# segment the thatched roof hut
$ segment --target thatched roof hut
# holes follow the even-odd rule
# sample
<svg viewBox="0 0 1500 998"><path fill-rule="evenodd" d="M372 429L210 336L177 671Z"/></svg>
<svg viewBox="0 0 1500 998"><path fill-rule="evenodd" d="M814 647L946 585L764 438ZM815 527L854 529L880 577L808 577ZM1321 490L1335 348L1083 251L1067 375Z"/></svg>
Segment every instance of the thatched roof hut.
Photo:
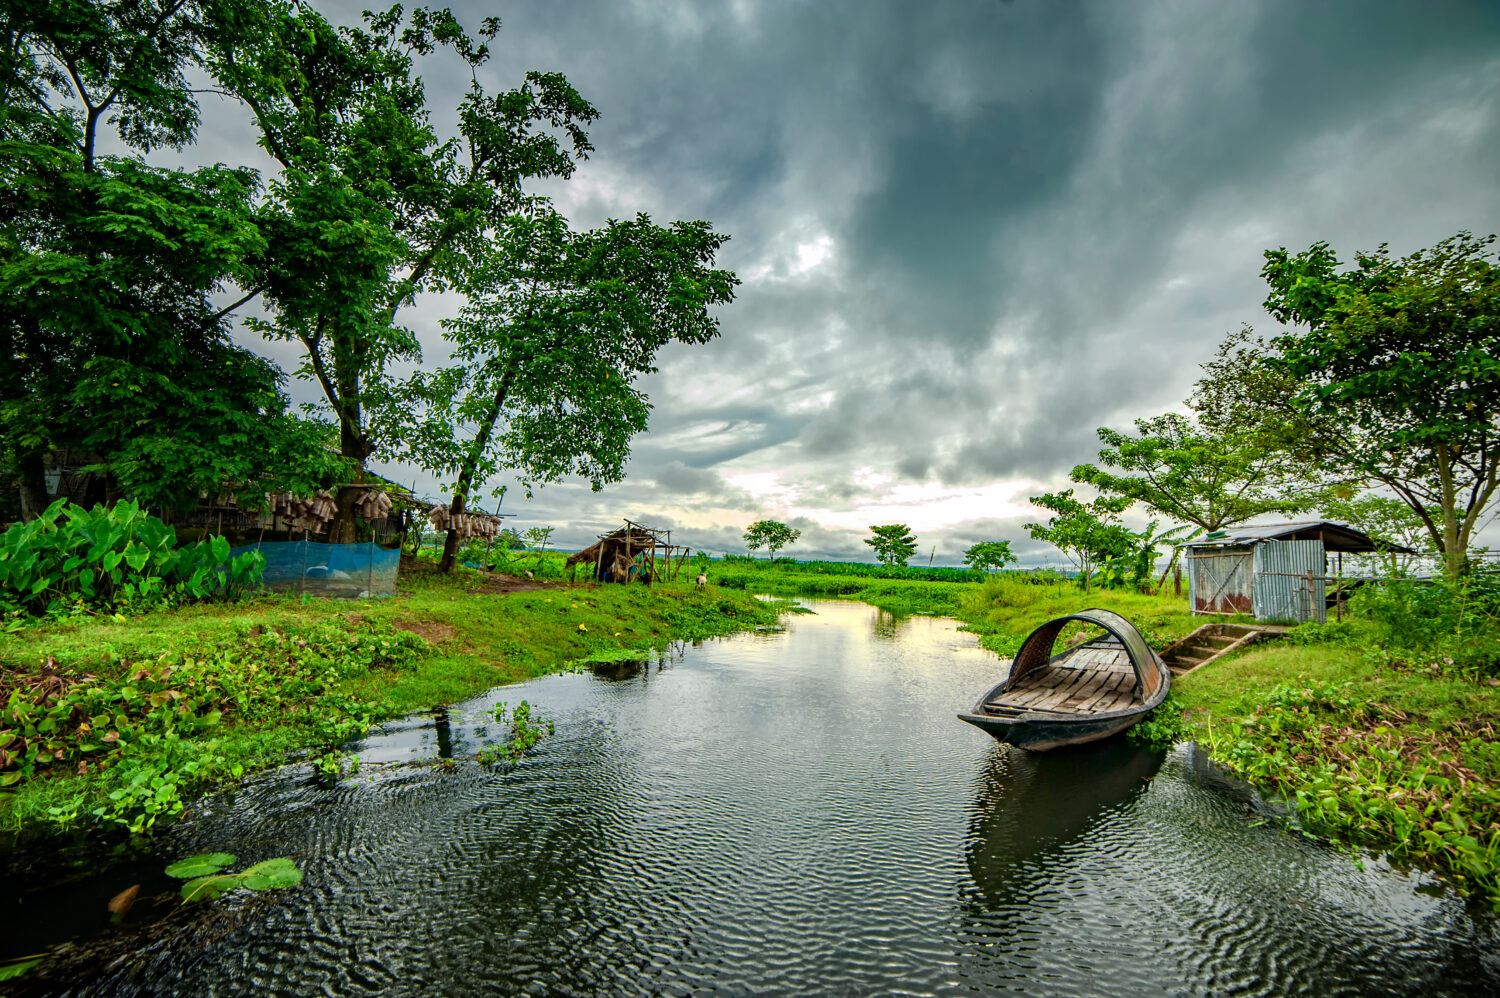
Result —
<svg viewBox="0 0 1500 998"><path fill-rule="evenodd" d="M603 582L651 581L666 576L669 569L674 576L678 566L674 558L680 553L685 559L687 548L679 548L670 543L670 531L652 529L627 520L622 528L600 537L595 544L569 557L565 563L567 567L583 564L591 565L594 579Z"/></svg>

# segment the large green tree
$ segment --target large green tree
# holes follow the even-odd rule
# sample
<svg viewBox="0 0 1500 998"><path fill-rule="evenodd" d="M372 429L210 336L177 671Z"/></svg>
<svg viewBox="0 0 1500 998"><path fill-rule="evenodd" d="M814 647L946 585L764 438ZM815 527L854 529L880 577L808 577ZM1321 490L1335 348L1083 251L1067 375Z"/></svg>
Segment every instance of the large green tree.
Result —
<svg viewBox="0 0 1500 998"><path fill-rule="evenodd" d="M479 75L499 21L486 18L477 36L468 34L448 11L392 9L366 15L363 27L336 27L305 2L271 2L254 38L237 38L217 49L213 70L223 86L250 108L261 134L261 144L280 167L262 216L269 247L248 289L261 295L271 316L261 327L268 336L299 342L306 355L301 374L319 385L338 423L340 452L353 466L356 483L370 458L390 456L393 441L376 434L367 412L374 391L383 391L391 364L420 359L417 338L395 318L423 292L460 290L484 265L497 232L525 201L524 182L568 175L590 148L583 128L597 113L560 74L531 72L516 88L490 92ZM429 57L470 72L471 84L445 132L434 123L418 64ZM337 534L352 532L354 488L340 491Z"/></svg>
<svg viewBox="0 0 1500 998"><path fill-rule="evenodd" d="M596 490L623 477L633 435L646 428L650 407L638 380L655 369L656 354L669 343L702 344L719 334L711 307L732 301L736 276L713 267L714 255L727 238L702 221L659 226L643 215L631 220L612 220L596 230L576 232L547 203L535 200L497 225L488 255L465 284L469 302L443 326L455 363L414 377L382 399L383 417L401 425L389 428L399 456L437 474L453 477L450 512L461 512L472 493L505 472L517 476L526 489L574 474L585 479ZM458 537L450 531L441 564L447 569L456 562Z"/></svg>
<svg viewBox="0 0 1500 998"><path fill-rule="evenodd" d="M1011 549L1009 541L987 541L976 543L966 550L963 563L976 570L988 572L1000 571L1010 564L1015 563L1018 559Z"/></svg>
<svg viewBox="0 0 1500 998"><path fill-rule="evenodd" d="M1294 410L1323 420L1324 431L1312 441L1318 459L1332 472L1384 486L1421 520L1452 579L1464 572L1472 535L1500 483L1500 272L1493 249L1495 236L1475 237L1465 232L1405 257L1393 257L1385 245L1372 253L1355 253L1355 266L1345 270L1327 244L1319 242L1298 255L1280 249L1267 252L1263 274L1271 290L1265 305L1276 318L1295 327L1277 338L1263 365L1294 378L1297 388L1286 403Z"/></svg>
<svg viewBox="0 0 1500 998"><path fill-rule="evenodd" d="M179 148L193 141L200 114L189 78L210 45L243 32L250 4L153 0L107 3L78 0L15 0L0 10L0 462L16 469L25 516L45 506L44 463L48 452L64 449L93 457L110 487L157 508L197 503L198 493L256 480L257 487L300 486L327 470L317 429L286 415L279 370L228 340L230 313L219 298L245 279L267 247L252 210L258 182L252 170L222 166L185 170L152 165L146 157L165 147Z"/></svg>
<svg viewBox="0 0 1500 998"><path fill-rule="evenodd" d="M1181 414L1170 414L1137 421L1134 435L1102 427L1096 432L1106 447L1099 452L1099 465L1080 464L1071 471L1072 481L1090 484L1101 491L1142 503L1177 521L1213 531L1270 513L1295 514L1317 506L1325 491L1290 454L1267 445L1259 423L1227 427L1216 432Z"/></svg>
<svg viewBox="0 0 1500 998"><path fill-rule="evenodd" d="M917 545L916 538L905 524L871 525L872 536L863 542L872 547L880 564L901 567L905 567L910 556L916 551Z"/></svg>
<svg viewBox="0 0 1500 998"><path fill-rule="evenodd" d="M1078 568L1082 587L1088 592L1093 578L1102 565L1114 559L1126 558L1139 549L1138 537L1122 524L1119 515L1133 504L1133 499L1121 496L1101 496L1090 502L1079 500L1070 489L1028 498L1032 504L1054 514L1046 524L1032 523L1025 526L1032 538L1052 543Z"/></svg>
<svg viewBox="0 0 1500 998"><path fill-rule="evenodd" d="M763 546L768 550L768 561L774 561L774 556L777 551L797 541L801 535L801 531L780 521L766 519L753 522L742 535L749 550L757 550Z"/></svg>

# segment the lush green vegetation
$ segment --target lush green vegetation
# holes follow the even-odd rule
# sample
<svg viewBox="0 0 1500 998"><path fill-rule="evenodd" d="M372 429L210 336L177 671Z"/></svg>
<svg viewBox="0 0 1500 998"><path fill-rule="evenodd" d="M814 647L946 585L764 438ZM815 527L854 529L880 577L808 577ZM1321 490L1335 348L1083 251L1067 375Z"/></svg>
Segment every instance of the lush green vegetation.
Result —
<svg viewBox="0 0 1500 998"><path fill-rule="evenodd" d="M1487 583L1416 584L1399 581L1367 589L1353 604L1354 618L1324 625L1303 625L1282 641L1227 658L1176 681L1170 701L1134 733L1138 740L1161 745L1184 739L1197 740L1218 764L1284 796L1305 829L1432 868L1461 888L1500 904L1500 745L1496 739L1500 710L1500 605Z"/></svg>
<svg viewBox="0 0 1500 998"><path fill-rule="evenodd" d="M698 560L713 582L725 587L777 594L856 599L894 612L955 616L981 637L981 644L1003 654L1010 654L1030 630L1049 619L1089 606L1110 608L1134 620L1157 646L1183 635L1202 622L1191 617L1183 596L1153 595L1122 587L1082 593L1078 579L1053 572L987 572L971 569L904 567L891 565L781 559L771 562L728 555L724 560Z"/></svg>
<svg viewBox="0 0 1500 998"><path fill-rule="evenodd" d="M43 615L61 616L136 609L173 602L213 598L234 599L258 585L264 559L254 551L231 558L229 543L220 535L178 548L174 529L139 509L133 501L121 501L111 508L99 506L91 510L58 499L32 521L15 524L0 535L0 616L12 630L21 628L25 618Z"/></svg>
<svg viewBox="0 0 1500 998"><path fill-rule="evenodd" d="M358 603L265 596L233 604L204 604L148 612L134 618L88 617L47 622L0 638L0 777L10 789L0 797L0 827L12 832L37 826L112 825L139 832L182 810L192 790L286 759L288 752L335 753L327 769L339 771L339 747L381 719L466 698L485 689L563 668L573 662L661 646L671 639L699 638L775 621L778 608L742 593L664 586L557 587L496 594L494 578L466 570L450 578L429 570L403 575L397 599ZM512 723L520 738L535 722Z"/></svg>

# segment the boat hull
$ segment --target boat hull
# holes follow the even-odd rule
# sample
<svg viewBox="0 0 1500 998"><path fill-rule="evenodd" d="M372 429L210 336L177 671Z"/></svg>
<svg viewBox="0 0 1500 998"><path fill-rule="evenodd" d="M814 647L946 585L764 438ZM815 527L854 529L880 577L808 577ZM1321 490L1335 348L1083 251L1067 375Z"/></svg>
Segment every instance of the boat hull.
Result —
<svg viewBox="0 0 1500 998"><path fill-rule="evenodd" d="M1124 717L1051 720L1002 719L979 713L960 713L958 718L979 728L1001 741L1036 753L1070 745L1080 745L1108 738L1123 732L1140 720L1147 710Z"/></svg>

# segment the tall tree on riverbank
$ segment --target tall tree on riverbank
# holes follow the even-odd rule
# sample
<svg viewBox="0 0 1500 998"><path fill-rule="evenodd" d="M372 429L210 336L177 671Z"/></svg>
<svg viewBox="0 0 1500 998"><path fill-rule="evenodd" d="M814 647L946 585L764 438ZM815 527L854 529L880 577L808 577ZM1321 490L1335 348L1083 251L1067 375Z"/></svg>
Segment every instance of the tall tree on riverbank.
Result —
<svg viewBox="0 0 1500 998"><path fill-rule="evenodd" d="M749 551L757 550L763 546L768 550L768 561L773 561L777 551L797 541L801 535L801 531L779 521L771 520L760 520L751 524L742 535Z"/></svg>
<svg viewBox="0 0 1500 998"><path fill-rule="evenodd" d="M1267 251L1263 275L1272 290L1264 305L1277 319L1299 327L1276 338L1261 366L1296 378L1297 390L1283 404L1298 413L1323 420L1323 431L1310 441L1320 462L1332 472L1385 486L1419 518L1444 562L1446 576L1456 579L1465 570L1472 533L1500 485L1500 272L1493 249L1496 236L1477 238L1465 232L1403 258L1392 257L1384 245L1373 253L1355 253L1355 268L1345 271L1328 245L1321 242L1294 256L1283 249Z"/></svg>
<svg viewBox="0 0 1500 998"><path fill-rule="evenodd" d="M1103 492L1143 503L1174 520L1212 531L1270 513L1295 514L1316 507L1326 491L1287 452L1266 445L1258 426L1232 426L1214 433L1179 413L1135 421L1135 436L1102 427L1096 432L1106 447L1099 452L1099 466L1084 463L1071 470L1072 481L1090 484Z"/></svg>
<svg viewBox="0 0 1500 998"><path fill-rule="evenodd" d="M991 572L1001 571L1008 565L1018 561L1018 557L1012 552L1009 541L987 541L974 544L966 550L963 560L965 564L978 571Z"/></svg>
<svg viewBox="0 0 1500 998"><path fill-rule="evenodd" d="M253 213L259 178L249 169L218 166L187 170L150 165L147 155L192 143L200 119L195 90L187 78L211 45L240 35L255 4L171 1L90 3L73 0L15 0L0 11L0 390L0 464L16 469L25 517L47 505L43 473L48 452L62 449L93 456L109 487L156 508L198 503L198 494L253 480L263 487L301 487L329 470L318 429L286 415L280 372L265 360L228 342L227 320L234 308L216 305L216 294L243 281L267 246Z"/></svg>
<svg viewBox="0 0 1500 998"><path fill-rule="evenodd" d="M300 343L306 360L299 374L318 383L339 426L340 450L360 482L367 459L392 455L393 441L375 432L367 410L392 363L420 359L418 339L395 318L419 293L464 289L486 262L491 241L524 202L524 182L568 175L590 148L583 128L597 113L560 74L532 72L514 89L490 93L478 79L499 20L486 18L477 37L469 35L449 12L421 8L365 14L365 27L335 27L304 2L271 4L254 37L239 37L219 47L213 69L221 84L250 108L261 134L261 144L281 168L262 216L269 245L249 283L271 313L259 327L268 336ZM470 70L471 86L457 109L455 130L441 138L433 122L416 60L437 54ZM354 488L339 493L335 540L352 534Z"/></svg>
<svg viewBox="0 0 1500 998"><path fill-rule="evenodd" d="M1102 565L1114 559L1126 558L1140 549L1140 538L1123 525L1119 516L1134 503L1130 498L1102 496L1086 503L1074 497L1072 489L1031 497L1029 502L1054 514L1046 524L1032 523L1025 526L1032 538L1052 543L1078 568L1083 589L1088 592L1094 576Z"/></svg>
<svg viewBox="0 0 1500 998"><path fill-rule="evenodd" d="M656 354L669 343L702 344L718 335L718 321L709 308L732 300L737 279L731 272L712 268L715 255L727 238L702 221L657 226L644 216L577 233L542 200L498 226L488 257L464 285L470 302L443 326L457 365L418 375L383 399L383 413L403 427L397 449L401 457L439 475L454 475L450 512L461 512L472 493L504 471L518 476L526 489L573 474L584 478L596 490L623 477L632 437L646 428L650 404L639 388L639 377L654 371ZM450 530L441 562L445 571L456 563L458 534Z"/></svg>
<svg viewBox="0 0 1500 998"><path fill-rule="evenodd" d="M905 567L910 556L916 551L917 543L916 538L905 524L871 525L872 536L863 542L872 547L880 564L898 567Z"/></svg>

